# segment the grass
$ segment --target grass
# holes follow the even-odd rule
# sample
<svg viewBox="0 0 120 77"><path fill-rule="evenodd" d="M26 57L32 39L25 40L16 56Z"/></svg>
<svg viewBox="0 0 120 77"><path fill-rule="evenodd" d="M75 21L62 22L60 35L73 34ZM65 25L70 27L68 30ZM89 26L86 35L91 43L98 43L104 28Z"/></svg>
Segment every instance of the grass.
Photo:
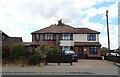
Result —
<svg viewBox="0 0 120 77"><path fill-rule="evenodd" d="M8 60L4 59L1 64L2 67L41 67L45 66L45 61L43 61L39 64L33 65L27 65L27 63L25 61L24 64L22 60L14 60L16 61Z"/></svg>

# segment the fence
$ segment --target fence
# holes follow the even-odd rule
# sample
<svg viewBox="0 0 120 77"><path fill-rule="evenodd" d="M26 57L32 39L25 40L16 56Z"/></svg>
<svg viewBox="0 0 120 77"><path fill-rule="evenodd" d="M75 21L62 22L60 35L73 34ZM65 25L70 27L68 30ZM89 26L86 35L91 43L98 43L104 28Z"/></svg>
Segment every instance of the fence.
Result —
<svg viewBox="0 0 120 77"><path fill-rule="evenodd" d="M115 63L120 63L120 56L104 56L104 59L110 61L117 62Z"/></svg>
<svg viewBox="0 0 120 77"><path fill-rule="evenodd" d="M48 62L49 63L58 63L59 66L60 64L61 63L70 63L72 66L72 56L70 55L58 54L54 55L47 55L46 60L46 66Z"/></svg>

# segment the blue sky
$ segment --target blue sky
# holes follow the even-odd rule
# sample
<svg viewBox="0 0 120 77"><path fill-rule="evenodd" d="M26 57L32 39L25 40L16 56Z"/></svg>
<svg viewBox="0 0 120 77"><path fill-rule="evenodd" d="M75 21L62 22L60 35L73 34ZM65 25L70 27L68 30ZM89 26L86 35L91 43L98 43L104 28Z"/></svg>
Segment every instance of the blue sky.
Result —
<svg viewBox="0 0 120 77"><path fill-rule="evenodd" d="M99 36L100 44L101 42L102 46L107 47L107 41L106 22L106 18L105 13L106 15L106 10L109 10L108 14L109 16L109 23L110 35L110 39L111 49L115 49L118 48L118 1L120 0L105 0L107 1L101 0L60 0L0 0L0 30L1 30L10 36L15 37L22 37L22 38L24 42L29 41L27 42L32 41L31 32L38 30L56 23L61 18L62 18L64 23L67 24L68 24L74 27L86 27L101 32L101 34Z"/></svg>

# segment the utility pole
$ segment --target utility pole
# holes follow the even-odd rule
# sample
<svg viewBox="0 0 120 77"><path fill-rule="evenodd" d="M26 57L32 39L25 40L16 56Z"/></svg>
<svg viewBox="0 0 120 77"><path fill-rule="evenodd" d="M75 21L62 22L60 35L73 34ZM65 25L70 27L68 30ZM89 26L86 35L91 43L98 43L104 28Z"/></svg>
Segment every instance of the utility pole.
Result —
<svg viewBox="0 0 120 77"><path fill-rule="evenodd" d="M110 40L109 35L109 31L108 18L108 10L106 10L106 14L107 26L107 30L108 40L108 44L109 56L110 54Z"/></svg>

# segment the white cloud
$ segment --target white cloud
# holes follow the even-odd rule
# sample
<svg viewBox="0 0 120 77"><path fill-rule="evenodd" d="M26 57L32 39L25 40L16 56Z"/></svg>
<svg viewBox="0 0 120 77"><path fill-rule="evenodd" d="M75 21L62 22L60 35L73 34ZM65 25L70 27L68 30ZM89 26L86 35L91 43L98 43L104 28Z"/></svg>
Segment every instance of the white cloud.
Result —
<svg viewBox="0 0 120 77"><path fill-rule="evenodd" d="M110 20L117 17L118 13L117 12L117 2L108 7L98 7L100 8L91 7L97 4L99 4L99 2L104 2L104 0L99 1L97 0L71 0L67 1L63 0L0 0L0 29L4 31L6 33L11 36L18 36L23 37L23 41L31 41L31 35L30 33L34 31L48 26L57 22L58 19L62 18L65 23L71 25L75 27L87 27L91 29L97 30L101 32L100 39L100 43L101 41L102 45L107 46L107 41L102 38L108 39L106 37L106 29L104 23L102 24L101 25L98 21L97 23L89 22L89 18L96 16L98 14L102 15L103 20L107 18L105 18L105 12L107 8L109 11L109 16ZM115 25L110 28L111 32L111 40L115 41L113 42L111 42L111 47L116 48L117 46L115 45L117 42L115 37L117 37L117 34L116 29L117 29L116 25ZM106 0L110 2L112 0ZM32 26L29 25L33 24L32 25Z"/></svg>
<svg viewBox="0 0 120 77"><path fill-rule="evenodd" d="M87 17L89 18L97 15L97 11L96 8L91 8L87 10Z"/></svg>

